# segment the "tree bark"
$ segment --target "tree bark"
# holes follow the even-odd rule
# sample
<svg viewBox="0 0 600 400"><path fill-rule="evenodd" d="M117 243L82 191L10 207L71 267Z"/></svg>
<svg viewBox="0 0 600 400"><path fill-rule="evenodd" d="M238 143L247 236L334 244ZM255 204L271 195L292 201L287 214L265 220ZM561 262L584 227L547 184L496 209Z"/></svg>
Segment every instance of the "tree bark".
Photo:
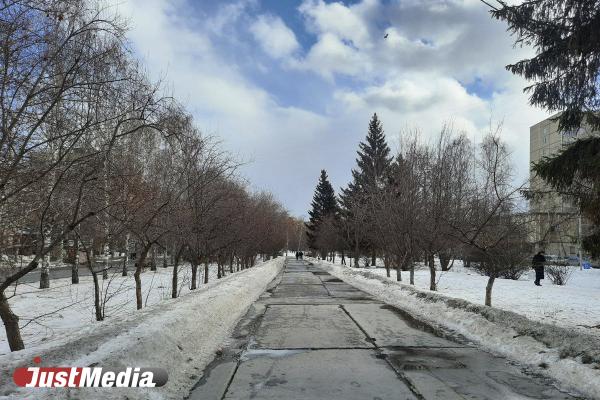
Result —
<svg viewBox="0 0 600 400"><path fill-rule="evenodd" d="M233 259L234 257L232 254L229 261L229 269L230 273L234 273L233 265L234 261Z"/></svg>
<svg viewBox="0 0 600 400"><path fill-rule="evenodd" d="M495 277L489 277L488 280L486 287L485 301L485 305L491 307L492 305L492 292L493 286L495 279Z"/></svg>
<svg viewBox="0 0 600 400"><path fill-rule="evenodd" d="M209 281L209 263L208 258L205 262L204 273L204 284L207 284Z"/></svg>
<svg viewBox="0 0 600 400"><path fill-rule="evenodd" d="M41 289L45 289L50 287L49 268L49 264L47 260L42 261L42 266L40 272L40 284L39 288Z"/></svg>
<svg viewBox="0 0 600 400"><path fill-rule="evenodd" d="M412 285L416 284L414 282L414 264L411 264L410 269L410 284Z"/></svg>
<svg viewBox="0 0 600 400"><path fill-rule="evenodd" d="M177 298L178 292L178 267L180 256L179 251L178 254L175 256L173 269L172 276L172 298Z"/></svg>
<svg viewBox="0 0 600 400"><path fill-rule="evenodd" d="M430 272L430 289L431 291L435 291L437 290L436 285L436 271L435 267L434 256L433 255L429 255L427 259Z"/></svg>
<svg viewBox="0 0 600 400"><path fill-rule="evenodd" d="M104 319L103 316L100 301L100 290L98 276L97 272L94 271L92 266L90 269L92 275L94 286L94 304L96 321L101 321Z"/></svg>
<svg viewBox="0 0 600 400"><path fill-rule="evenodd" d="M0 294L0 317L4 324L10 351L16 351L23 350L25 347L20 332L20 328L18 323L19 319L18 316L13 313L9 303L3 291Z"/></svg>
<svg viewBox="0 0 600 400"><path fill-rule="evenodd" d="M141 273L144 265L146 261L147 255L151 245L146 245L142 250L139 258L136 264L134 275L135 282L136 286L136 305L137 309L142 309L143 305L142 291L141 284Z"/></svg>
<svg viewBox="0 0 600 400"><path fill-rule="evenodd" d="M74 263L73 263L71 272L72 284L78 284L79 282L78 266L79 262L79 244L77 239L76 241L74 259Z"/></svg>
<svg viewBox="0 0 600 400"><path fill-rule="evenodd" d="M397 263L396 270L396 280L398 281L402 281L401 272L402 269L400 263ZM389 274L388 272L388 276L389 278Z"/></svg>
<svg viewBox="0 0 600 400"><path fill-rule="evenodd" d="M151 266L151 271L157 271L156 258L156 249L152 249Z"/></svg>
<svg viewBox="0 0 600 400"><path fill-rule="evenodd" d="M218 258L217 263L217 279L221 279L222 275L221 270L221 263L220 258Z"/></svg>
<svg viewBox="0 0 600 400"><path fill-rule="evenodd" d="M197 271L198 267L196 263L194 262L192 262L192 267L191 265L192 271L192 273L190 290L195 290L197 287Z"/></svg>
<svg viewBox="0 0 600 400"><path fill-rule="evenodd" d="M440 263L441 267L441 271L449 271L450 257L449 255L445 254L442 252L440 252L439 255Z"/></svg>
<svg viewBox="0 0 600 400"><path fill-rule="evenodd" d="M373 252L371 255L371 266L376 267L376 254Z"/></svg>

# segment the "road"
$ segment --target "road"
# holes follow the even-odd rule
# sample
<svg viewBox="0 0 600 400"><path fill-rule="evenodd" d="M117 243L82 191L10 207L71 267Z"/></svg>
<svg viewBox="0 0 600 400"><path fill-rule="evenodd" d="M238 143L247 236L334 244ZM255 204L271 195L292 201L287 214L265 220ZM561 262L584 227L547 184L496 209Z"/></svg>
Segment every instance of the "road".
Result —
<svg viewBox="0 0 600 400"><path fill-rule="evenodd" d="M501 400L514 399L572 399L576 398L554 389L550 381L525 374L519 367L479 349L437 334L401 311L378 301L308 262L288 259L284 272L276 283L257 301L238 325L226 349L206 369L204 375L190 394L190 400L225 399L358 399L435 399L444 400L477 399Z"/></svg>
<svg viewBox="0 0 600 400"><path fill-rule="evenodd" d="M71 267L54 267L50 269L50 280L66 278L71 278ZM32 271L19 280L20 283L32 283L39 282L40 278L40 267ZM123 260L113 260L111 264L112 268L109 270L109 274L116 273L121 274L122 268ZM89 276L91 274L86 265L82 264L78 268L79 276ZM128 270L130 274L135 270L133 261L128 263ZM99 268L103 265L103 261L97 261L97 267ZM162 263L158 263L157 266L162 268Z"/></svg>

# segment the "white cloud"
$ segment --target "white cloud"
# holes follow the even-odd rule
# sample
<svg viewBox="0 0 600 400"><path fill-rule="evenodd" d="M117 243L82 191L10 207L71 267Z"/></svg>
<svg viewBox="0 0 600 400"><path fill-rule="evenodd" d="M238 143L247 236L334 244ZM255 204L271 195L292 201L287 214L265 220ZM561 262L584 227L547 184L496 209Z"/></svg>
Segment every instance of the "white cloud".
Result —
<svg viewBox="0 0 600 400"><path fill-rule="evenodd" d="M275 17L267 15L260 15L251 26L250 30L265 52L274 58L286 58L298 50L300 46L293 31L287 27L283 21L279 17Z"/></svg>
<svg viewBox="0 0 600 400"><path fill-rule="evenodd" d="M478 141L491 119L504 120L504 137L514 150L520 178L527 176L529 126L545 117L546 113L531 108L521 90L525 82L505 71L504 65L522 58L529 50L512 48L512 42L503 25L491 19L479 1L406 1L381 4L378 0L365 0L351 6L314 0L305 1L299 9L308 30L315 35L316 42L308 49L302 49L295 34L277 15L254 16L253 2L242 1L215 6L211 13L195 16L186 0L126 0L120 7L131 20L130 38L155 77L165 76L175 94L196 117L197 123L205 132L219 134L228 149L254 161L243 171L257 186L273 190L298 215L308 206L320 168L326 168L336 189L349 181L358 142L364 138L369 118L376 111L382 120L390 142L397 142L400 131L407 127L419 127L426 137L434 136L445 122L452 121L455 127ZM294 104L293 98L284 101L252 77L259 71L261 77L278 78L291 93L305 81L287 79L286 73L302 74L298 70L326 80L322 82L323 110L311 111ZM460 82L472 82L476 77L496 91L483 98L469 92ZM278 63L293 70L283 68L275 74L273 65ZM257 42L265 52L255 52Z"/></svg>

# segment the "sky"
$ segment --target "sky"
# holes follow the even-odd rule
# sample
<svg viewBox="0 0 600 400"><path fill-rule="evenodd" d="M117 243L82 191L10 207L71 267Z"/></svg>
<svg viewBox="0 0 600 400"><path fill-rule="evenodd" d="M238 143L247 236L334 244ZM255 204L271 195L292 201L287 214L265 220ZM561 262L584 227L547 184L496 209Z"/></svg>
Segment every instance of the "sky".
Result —
<svg viewBox="0 0 600 400"><path fill-rule="evenodd" d="M119 0L118 11L128 20L130 45L152 76L163 81L167 90L186 106L202 132L219 138L224 148L245 163L240 171L255 190L270 190L293 215L306 217L321 168L326 170L337 193L350 181L359 142L365 138L369 119L376 112L381 120L392 151L396 152L403 133L418 130L424 141L432 141L446 123L478 143L493 125L502 124L501 136L512 149L516 181L527 179L529 160L529 127L549 116L545 111L531 107L523 90L528 83L506 71L505 65L532 55L532 49L516 47L503 22L492 20L485 5L478 0L364 0L346 1L296 0Z"/></svg>

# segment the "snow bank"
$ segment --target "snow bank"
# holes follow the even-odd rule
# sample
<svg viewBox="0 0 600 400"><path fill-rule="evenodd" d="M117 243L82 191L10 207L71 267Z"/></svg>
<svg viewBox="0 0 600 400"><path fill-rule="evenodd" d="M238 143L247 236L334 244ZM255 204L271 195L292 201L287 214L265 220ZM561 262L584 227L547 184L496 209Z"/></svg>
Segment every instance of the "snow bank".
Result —
<svg viewBox="0 0 600 400"><path fill-rule="evenodd" d="M199 379L204 368L214 357L216 349L229 334L236 322L282 270L284 259L278 258L203 286L176 299L165 300L138 311L122 315L120 319L102 323L92 323L77 333L73 333L59 342L55 341L25 350L0 356L0 394L12 398L33 398L37 399L54 398L157 399L183 398ZM161 367L168 371L169 379L165 387L152 389L22 389L15 386L10 378L15 367L34 366L32 361L35 356L42 356L42 366L99 366L114 369L130 366L151 367Z"/></svg>
<svg viewBox="0 0 600 400"><path fill-rule="evenodd" d="M534 321L516 313L485 306L423 290L404 284L390 280L378 274L363 270L322 262L321 266L333 275L347 282L385 302L407 311L415 317L440 330L460 335L476 344L480 347L528 366L533 370L553 378L568 390L573 390L595 398L600 398L600 338L569 329Z"/></svg>

